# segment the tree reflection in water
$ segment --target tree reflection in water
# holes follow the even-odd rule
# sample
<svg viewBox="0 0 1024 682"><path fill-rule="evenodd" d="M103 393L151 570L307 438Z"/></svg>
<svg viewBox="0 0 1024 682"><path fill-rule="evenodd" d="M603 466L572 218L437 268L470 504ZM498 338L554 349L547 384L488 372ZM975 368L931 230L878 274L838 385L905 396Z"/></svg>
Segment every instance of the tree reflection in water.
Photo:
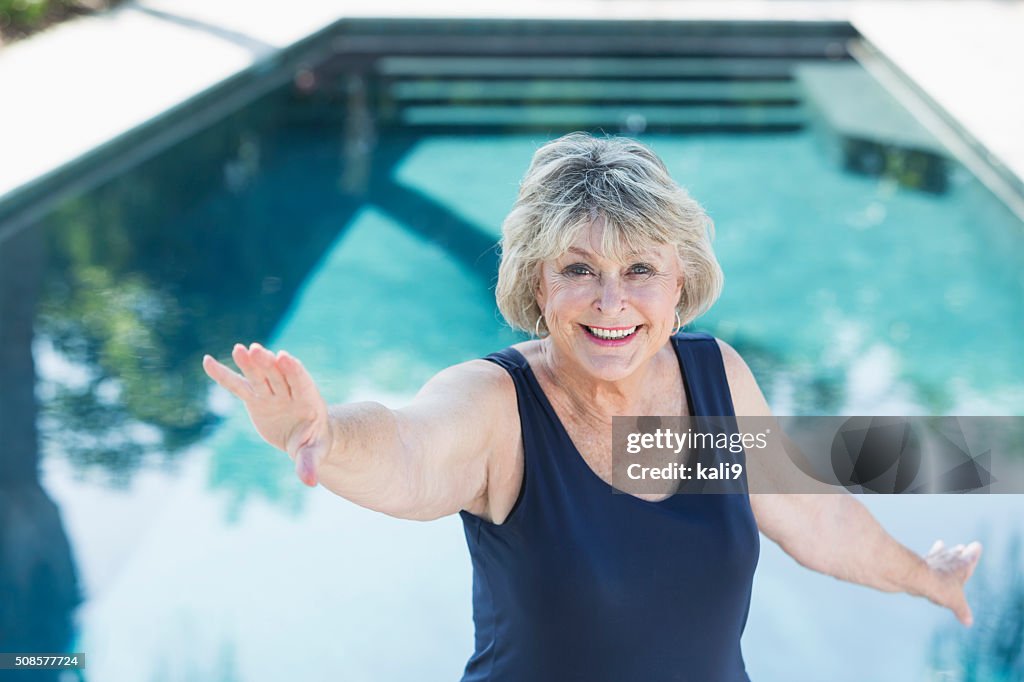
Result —
<svg viewBox="0 0 1024 682"><path fill-rule="evenodd" d="M70 613L80 600L78 582L68 540L56 505L40 485L38 435L36 426L35 373L31 347L36 304L43 271L44 245L39 230L23 230L0 243L0 446L3 450L0 459L0 652L59 652L67 650L72 636ZM32 679L57 680L57 671L38 671Z"/></svg>
<svg viewBox="0 0 1024 682"><path fill-rule="evenodd" d="M72 642L71 612L81 600L75 565L58 509L39 483L40 457L65 458L80 474L101 474L111 485L128 486L134 473L153 463L171 463L218 421L208 405L210 386L199 361L207 351L227 356L235 340L264 340L271 334L304 281L359 208L369 204L443 247L487 286L496 271L492 237L431 198L394 182L394 168L418 140L397 136L378 143L365 113L347 117L364 125L346 125L337 114L306 121L286 88L96 188L62 203L37 223L5 235L0 248L0 437L4 449L0 464L0 651L67 651ZM239 486L274 499L278 485L248 476L216 481L217 486ZM348 107L365 108L366 99L350 98ZM280 471L271 468L261 475L279 477Z"/></svg>

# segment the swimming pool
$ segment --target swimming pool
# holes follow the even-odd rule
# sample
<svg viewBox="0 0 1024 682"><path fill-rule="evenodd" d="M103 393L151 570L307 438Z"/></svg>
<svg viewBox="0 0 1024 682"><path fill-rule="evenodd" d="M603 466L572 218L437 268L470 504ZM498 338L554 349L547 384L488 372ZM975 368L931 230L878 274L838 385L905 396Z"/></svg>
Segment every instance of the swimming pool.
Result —
<svg viewBox="0 0 1024 682"><path fill-rule="evenodd" d="M715 219L726 286L721 302L695 325L730 341L747 357L777 413L1022 414L1024 377L1016 337L1024 311L1024 229L970 176L952 164L944 194L905 186L893 175L849 174L830 156L790 70L797 63L849 65L842 52L843 27L791 35L774 28L750 35L690 29L691 54L678 54L670 27L659 28L639 56L628 31L532 28L536 45L561 44L560 53L494 56L518 36L510 27L467 27L443 54L413 55L454 26L438 23L381 47L381 24L341 34L342 54L322 64L300 64L291 83L86 194L69 200L3 244L5 319L28 319L32 335L27 392L4 388L5 399L24 414L38 403L43 484L58 506L86 602L78 611L35 609L40 622L65 621L88 658L87 680L267 679L427 680L456 678L471 649L469 565L457 519L421 524L385 518L298 483L286 458L261 444L241 411L210 388L198 365L204 351L224 357L235 340L260 340L301 357L333 401L368 399L401 405L435 370L516 342L492 304L493 242L534 148L564 129L594 126L634 135L652 146ZM945 614L908 598L880 595L805 572L765 542L744 649L752 680L793 679L794 660L808 679L863 679L849 651L868 652L907 679L923 678ZM1024 507L1020 496L867 500L897 538L923 552L936 536L967 538L987 526L996 557ZM599 60L585 56L602 43L607 50Z"/></svg>

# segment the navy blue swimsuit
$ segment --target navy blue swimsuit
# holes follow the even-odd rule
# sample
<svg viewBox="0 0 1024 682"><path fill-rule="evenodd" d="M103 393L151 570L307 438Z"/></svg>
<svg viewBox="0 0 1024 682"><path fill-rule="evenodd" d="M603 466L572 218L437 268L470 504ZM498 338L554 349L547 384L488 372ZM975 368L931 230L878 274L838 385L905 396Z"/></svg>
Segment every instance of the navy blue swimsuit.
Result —
<svg viewBox="0 0 1024 682"><path fill-rule="evenodd" d="M462 682L641 681L748 682L740 647L759 550L758 532L746 494L676 494L656 503L617 493L590 468L575 447L522 354L510 347L486 358L508 370L516 386L524 449L524 476L519 496L507 520L499 526L464 511L460 512L473 564L475 650L466 667ZM734 415L720 350L709 335L682 333L673 338L692 415Z"/></svg>

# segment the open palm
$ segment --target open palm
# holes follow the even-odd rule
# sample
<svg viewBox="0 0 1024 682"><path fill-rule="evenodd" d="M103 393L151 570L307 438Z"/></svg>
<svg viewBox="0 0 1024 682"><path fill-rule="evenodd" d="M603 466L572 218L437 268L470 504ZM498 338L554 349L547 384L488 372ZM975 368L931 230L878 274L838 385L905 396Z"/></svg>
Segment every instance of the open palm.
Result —
<svg viewBox="0 0 1024 682"><path fill-rule="evenodd" d="M964 594L964 586L975 570L982 552L982 545L976 541L966 545L960 544L947 548L942 541L937 540L924 558L936 580L936 587L929 597L934 603L951 609L962 624L969 626L973 623L973 615Z"/></svg>
<svg viewBox="0 0 1024 682"><path fill-rule="evenodd" d="M203 359L203 368L213 380L242 401L254 426L261 437L273 446L285 451L294 460L297 474L304 483L311 486L318 484L317 470L331 448L332 436L327 406L312 378L300 361L283 350L275 354L254 342L247 348L241 344L235 344L231 355L242 374L237 373L207 354Z"/></svg>

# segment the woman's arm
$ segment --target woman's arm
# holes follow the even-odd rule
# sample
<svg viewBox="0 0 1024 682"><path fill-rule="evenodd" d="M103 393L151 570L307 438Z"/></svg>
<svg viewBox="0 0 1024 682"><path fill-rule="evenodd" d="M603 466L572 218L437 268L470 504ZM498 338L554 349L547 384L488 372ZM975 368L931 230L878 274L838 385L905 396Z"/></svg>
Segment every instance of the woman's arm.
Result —
<svg viewBox="0 0 1024 682"><path fill-rule="evenodd" d="M231 355L242 372L241 376L207 355L203 367L215 381L243 401L259 434L270 444L286 452L295 462L297 475L308 485L320 483L333 492L360 505L401 518L428 520L466 509L477 513L488 514L487 482L492 474L493 453L498 445L507 445L519 428L510 424L510 412L516 416L514 391L507 373L491 363L477 360L445 369L428 382L407 408L393 410L373 401L327 407L312 378L299 361L282 350L276 355L256 343L247 348L239 343ZM507 409L508 391L512 391L512 410Z"/></svg>
<svg viewBox="0 0 1024 682"><path fill-rule="evenodd" d="M940 540L924 558L910 550L891 537L864 506L854 496L844 493L830 494L751 494L751 504L760 530L804 567L844 580L888 592L901 592L924 597L941 606L949 608L964 625L971 625L973 619L963 591L963 585L973 572L981 553L981 544L976 542L946 549Z"/></svg>
<svg viewBox="0 0 1024 682"><path fill-rule="evenodd" d="M394 411L372 402L331 407L334 444L321 469L321 483L332 491L366 507L406 519L433 520L464 509L487 519L503 519L512 504L500 490L495 491L496 484L509 479L509 458L503 455L516 448L521 437L514 384L506 371L491 362L476 360L443 369L423 386L409 405ZM360 416L369 412L377 418L371 421ZM384 466L374 466L373 461L384 462Z"/></svg>
<svg viewBox="0 0 1024 682"><path fill-rule="evenodd" d="M760 531L775 542L801 565L837 578L889 592L902 592L925 597L937 604L951 609L963 624L970 626L973 617L963 592L963 585L973 572L981 553L980 542L946 548L938 541L926 556L921 557L891 537L864 506L854 496L842 491L827 494L751 493L750 502ZM743 416L760 417L770 416L770 410L750 370L736 351L719 340L736 413Z"/></svg>

